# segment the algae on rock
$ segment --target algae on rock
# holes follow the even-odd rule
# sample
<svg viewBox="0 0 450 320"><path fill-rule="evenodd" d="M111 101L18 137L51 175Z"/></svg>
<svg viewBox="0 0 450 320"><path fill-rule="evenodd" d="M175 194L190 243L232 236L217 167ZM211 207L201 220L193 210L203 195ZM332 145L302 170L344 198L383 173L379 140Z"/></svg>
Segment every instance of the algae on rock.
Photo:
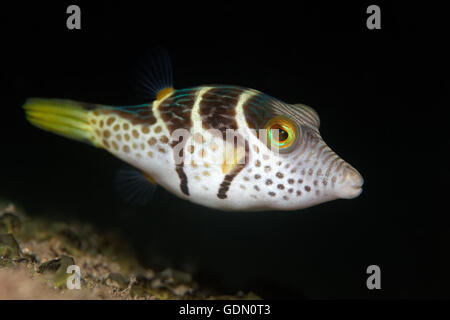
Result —
<svg viewBox="0 0 450 320"><path fill-rule="evenodd" d="M98 233L92 226L75 222L58 222L27 216L13 205L9 205L5 209L0 208L0 282L0 299L170 299L260 299L253 293L244 294L240 292L235 295L223 295L215 296L198 286L191 274L170 268L159 272L142 266L125 240L113 233ZM72 273L68 272L68 266L77 265L81 272L81 290L69 290L66 284Z"/></svg>

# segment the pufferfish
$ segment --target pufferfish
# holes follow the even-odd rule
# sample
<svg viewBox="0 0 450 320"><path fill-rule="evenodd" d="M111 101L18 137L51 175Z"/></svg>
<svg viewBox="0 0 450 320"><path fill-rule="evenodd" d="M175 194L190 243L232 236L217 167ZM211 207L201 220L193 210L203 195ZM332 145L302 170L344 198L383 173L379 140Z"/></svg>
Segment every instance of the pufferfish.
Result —
<svg viewBox="0 0 450 320"><path fill-rule="evenodd" d="M359 196L362 191L363 179L359 172L329 148L319 133L320 120L316 111L304 104L289 104L256 90L232 85L204 85L183 89L174 89L172 81L172 70L166 53L159 53L159 58L148 62L147 75L142 82L142 87L154 96L152 102L130 106L112 106L55 99L29 98L24 105L26 116L30 123L40 128L71 139L82 141L106 150L140 171L149 182L159 185L179 197L200 205L226 211L298 210L339 198L350 199Z"/></svg>

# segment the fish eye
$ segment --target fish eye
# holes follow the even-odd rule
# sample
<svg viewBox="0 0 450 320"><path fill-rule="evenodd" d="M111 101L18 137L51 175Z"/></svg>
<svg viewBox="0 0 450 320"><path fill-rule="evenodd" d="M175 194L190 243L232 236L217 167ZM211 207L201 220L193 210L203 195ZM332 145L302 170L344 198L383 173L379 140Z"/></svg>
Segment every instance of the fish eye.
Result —
<svg viewBox="0 0 450 320"><path fill-rule="evenodd" d="M276 124L269 128L270 132L269 133L269 137L272 143L274 143L280 146L284 146L289 143L289 142L292 138L292 133L290 129L287 126L279 124Z"/></svg>
<svg viewBox="0 0 450 320"><path fill-rule="evenodd" d="M267 144L269 148L273 147L277 148L281 150L289 151L295 144L298 139L299 131L297 126L290 120L282 116L279 116L272 119L266 124L265 128L267 131Z"/></svg>
<svg viewBox="0 0 450 320"><path fill-rule="evenodd" d="M275 138L273 137L277 135L276 134L272 134L276 131L274 130L278 130L278 137L276 143L283 144L287 143L292 137L292 135L288 127L281 125L277 124L270 128L271 131L272 129L271 135L274 140Z"/></svg>

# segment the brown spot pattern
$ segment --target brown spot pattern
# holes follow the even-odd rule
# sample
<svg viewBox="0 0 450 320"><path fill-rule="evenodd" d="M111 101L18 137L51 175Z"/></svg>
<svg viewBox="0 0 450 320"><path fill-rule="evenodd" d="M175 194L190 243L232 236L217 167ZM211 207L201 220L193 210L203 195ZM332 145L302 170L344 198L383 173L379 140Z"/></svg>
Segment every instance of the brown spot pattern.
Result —
<svg viewBox="0 0 450 320"><path fill-rule="evenodd" d="M110 137L111 135L109 130L104 130L103 133L103 137L106 139Z"/></svg>
<svg viewBox="0 0 450 320"><path fill-rule="evenodd" d="M113 117L109 117L106 122L107 125L110 126L111 126L111 125L115 120L115 118Z"/></svg>
<svg viewBox="0 0 450 320"><path fill-rule="evenodd" d="M156 123L156 119L153 114L152 109L152 104L146 104L144 105L115 108L106 108L102 109L102 114L109 115L118 115L120 118L128 120L131 124L135 125L139 124L148 125L152 125ZM115 118L113 117L108 117L106 124L110 125L114 122ZM128 131L128 124L124 123L123 128Z"/></svg>
<svg viewBox="0 0 450 320"><path fill-rule="evenodd" d="M160 138L160 142L165 144L168 143L169 140L167 136L165 135L164 135Z"/></svg>
<svg viewBox="0 0 450 320"><path fill-rule="evenodd" d="M157 141L154 137L152 137L148 140L148 144L151 146L155 145Z"/></svg>

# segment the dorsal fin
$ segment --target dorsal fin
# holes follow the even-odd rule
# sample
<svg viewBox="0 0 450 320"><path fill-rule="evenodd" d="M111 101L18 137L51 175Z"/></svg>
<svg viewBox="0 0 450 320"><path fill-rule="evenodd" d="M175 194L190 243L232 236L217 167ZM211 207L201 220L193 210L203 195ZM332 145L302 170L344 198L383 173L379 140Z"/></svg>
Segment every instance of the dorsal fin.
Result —
<svg viewBox="0 0 450 320"><path fill-rule="evenodd" d="M140 61L137 66L135 81L135 85L138 96L148 101L155 99L159 100L174 91L173 84L173 78L171 62L167 51L161 47L157 47L147 51Z"/></svg>
<svg viewBox="0 0 450 320"><path fill-rule="evenodd" d="M317 129L319 129L320 125L320 119L318 114L313 108L303 104L297 103L299 104L294 104L298 111L300 111L303 119L309 124Z"/></svg>

